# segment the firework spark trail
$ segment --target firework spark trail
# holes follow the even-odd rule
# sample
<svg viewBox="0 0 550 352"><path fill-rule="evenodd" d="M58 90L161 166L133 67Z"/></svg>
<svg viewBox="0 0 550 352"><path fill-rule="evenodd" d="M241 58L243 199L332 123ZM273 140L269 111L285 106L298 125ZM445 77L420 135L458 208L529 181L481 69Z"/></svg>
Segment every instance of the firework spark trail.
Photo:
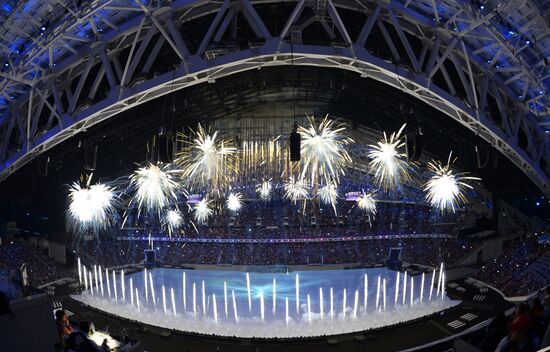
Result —
<svg viewBox="0 0 550 352"><path fill-rule="evenodd" d="M112 188L102 184L90 185L91 175L83 188L78 182L73 183L69 190L69 198L70 202L67 214L67 223L69 228L76 233L82 233L89 231L96 233L110 226L114 217L115 219L116 210L115 201L116 197Z"/></svg>
<svg viewBox="0 0 550 352"><path fill-rule="evenodd" d="M449 209L454 213L456 207L467 203L465 192L473 187L466 182L469 180L480 180L480 178L467 176L467 173L453 173L451 167L456 159L452 159L452 151L449 155L446 165L436 160L428 163L428 170L430 178L425 185L424 190L426 193L426 200L434 207L438 209L442 212Z"/></svg>
<svg viewBox="0 0 550 352"><path fill-rule="evenodd" d="M363 190L362 193L357 199L357 206L362 210L369 215L375 216L377 211L376 206L376 200L374 196L375 192L374 191L366 193Z"/></svg>
<svg viewBox="0 0 550 352"><path fill-rule="evenodd" d="M226 205L228 209L234 212L238 211L242 206L242 198L243 200L242 194L237 192L238 193L230 193L226 201Z"/></svg>
<svg viewBox="0 0 550 352"><path fill-rule="evenodd" d="M297 131L301 136L301 160L302 170L299 178L308 180L310 187L320 183L338 185L340 175L344 175L345 168L351 164L352 160L346 149L348 145L354 142L351 138L346 137L343 132L346 128L342 125L338 125L326 115L324 119L317 125L313 116L308 116L309 124L308 128L300 126Z"/></svg>
<svg viewBox="0 0 550 352"><path fill-rule="evenodd" d="M209 207L212 201L207 200L207 198L203 198L193 207L195 220L200 224L204 224L209 217L213 214L213 210Z"/></svg>
<svg viewBox="0 0 550 352"><path fill-rule="evenodd" d="M164 221L165 226L168 230L168 233L170 237L172 236L173 232L179 228L182 225L183 221L182 215L178 209L172 209L167 212Z"/></svg>
<svg viewBox="0 0 550 352"><path fill-rule="evenodd" d="M295 179L294 176L290 176L288 182L284 183L285 192L284 197L291 200L295 203L301 199L306 199L308 196L309 188L302 179Z"/></svg>
<svg viewBox="0 0 550 352"><path fill-rule="evenodd" d="M382 138L376 145L369 145L368 156L371 160L369 164L374 173L374 184L379 187L387 191L394 189L397 184L411 179L410 171L410 167L407 161L405 153L400 152L400 149L404 148L406 142L402 134L406 125L404 124L397 133L393 132L388 139L385 131Z"/></svg>
<svg viewBox="0 0 550 352"><path fill-rule="evenodd" d="M177 195L180 189L179 185L174 178L174 174L178 172L177 170L170 170L167 165L158 166L150 163L148 166L140 168L130 176L130 187L135 188L135 193L129 204L136 204L138 208L138 216L144 210L148 213L158 212L177 200Z"/></svg>
<svg viewBox="0 0 550 352"><path fill-rule="evenodd" d="M328 185L321 187L317 192L317 194L319 198L322 203L327 205L331 205L334 211L335 215L337 214L336 206L338 197L338 192L336 186L333 184L328 184Z"/></svg>
<svg viewBox="0 0 550 352"><path fill-rule="evenodd" d="M273 186L272 185L271 179L267 180L265 180L260 184L256 185L256 190L260 195L261 199L265 201L270 199Z"/></svg>
<svg viewBox="0 0 550 352"><path fill-rule="evenodd" d="M217 131L211 135L199 124L197 131L192 133L192 137L180 136L185 146L179 153L175 162L182 170L182 179L194 189L210 189L213 191L218 191L229 188L234 176L238 175L237 160L236 156L237 149L231 140L224 140L218 137Z"/></svg>

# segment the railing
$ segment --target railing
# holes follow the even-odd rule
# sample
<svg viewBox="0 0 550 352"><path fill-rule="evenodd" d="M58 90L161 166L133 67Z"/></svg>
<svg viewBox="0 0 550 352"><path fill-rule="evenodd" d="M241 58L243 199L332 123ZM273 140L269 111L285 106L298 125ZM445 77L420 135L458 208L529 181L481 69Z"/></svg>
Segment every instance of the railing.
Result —
<svg viewBox="0 0 550 352"><path fill-rule="evenodd" d="M450 234L402 234L398 235L376 235L354 236L322 237L296 238L199 238L177 237L141 237L123 236L117 237L117 241L145 241L168 242L203 243L239 243L248 244L257 243L270 244L293 243L338 242L364 241L373 240L411 239L437 238L448 239L456 238Z"/></svg>

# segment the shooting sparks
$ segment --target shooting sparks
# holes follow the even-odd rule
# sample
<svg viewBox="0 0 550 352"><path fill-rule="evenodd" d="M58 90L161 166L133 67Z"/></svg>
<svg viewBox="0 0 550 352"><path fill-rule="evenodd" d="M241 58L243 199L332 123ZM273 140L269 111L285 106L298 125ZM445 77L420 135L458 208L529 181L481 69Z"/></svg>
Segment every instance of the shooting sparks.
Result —
<svg viewBox="0 0 550 352"><path fill-rule="evenodd" d="M217 131L211 135L199 124L198 129L190 138L180 135L185 146L178 154L176 162L183 170L182 177L191 187L200 188L209 188L213 191L218 191L228 188L234 175L237 174L236 161L236 156L237 150L234 146L231 140L224 140L218 137Z"/></svg>
<svg viewBox="0 0 550 352"><path fill-rule="evenodd" d="M165 217L165 224L168 231L170 238L175 230L176 230L182 225L183 221L182 215L178 209L173 209L168 211Z"/></svg>
<svg viewBox="0 0 550 352"><path fill-rule="evenodd" d="M426 200L434 207L438 209L442 212L449 209L455 212L455 208L460 205L467 203L467 199L465 195L465 190L474 188L465 182L468 180L480 180L480 178L467 176L467 173L458 173L454 174L450 167L456 159L452 160L452 151L445 165L438 161L432 161L428 163L428 171L431 175L424 188L426 195Z"/></svg>
<svg viewBox="0 0 550 352"><path fill-rule="evenodd" d="M309 117L309 127L299 127L298 132L301 136L301 144L302 166L301 179L308 179L311 187L316 184L321 183L329 184L331 183L338 184L340 175L343 175L346 166L350 165L352 160L346 149L347 145L354 142L351 138L346 137L343 133L346 129L341 125L335 125L334 121L329 119L327 114L318 126L315 122L314 117Z"/></svg>
<svg viewBox="0 0 550 352"><path fill-rule="evenodd" d="M297 202L298 200L307 198L308 194L309 188L302 179L295 179L294 176L290 176L289 180L284 184L285 192L284 197L293 201L293 202Z"/></svg>
<svg viewBox="0 0 550 352"><path fill-rule="evenodd" d="M114 202L115 196L111 188L103 184L97 184L90 186L89 184L91 177L90 175L87 183L83 188L77 181L71 186L69 195L70 203L67 215L67 220L69 228L76 233L80 233L90 231L96 233L101 230L106 228L112 221L115 210Z"/></svg>
<svg viewBox="0 0 550 352"><path fill-rule="evenodd" d="M329 184L320 188L317 192L317 194L319 198L322 203L327 205L331 205L336 215L337 212L336 209L336 205L338 196L338 192L336 186L333 184Z"/></svg>
<svg viewBox="0 0 550 352"><path fill-rule="evenodd" d="M234 212L239 210L242 206L242 195L239 193L230 193L226 201L226 205L228 209Z"/></svg>
<svg viewBox="0 0 550 352"><path fill-rule="evenodd" d="M399 182L409 180L411 177L409 171L410 167L407 163L406 159L406 155L399 150L405 146L405 142L402 133L406 125L403 125L397 133L392 133L388 139L385 131L383 134L383 139L379 141L376 145L370 145L370 149L368 153L369 158L371 158L370 165L374 172L374 184L386 190L393 189Z"/></svg>
<svg viewBox="0 0 550 352"><path fill-rule="evenodd" d="M131 203L136 203L139 210L138 215L144 209L148 212L158 212L177 199L177 193L179 189L179 185L174 181L173 172L168 170L166 166L158 166L150 163L148 166L140 168L130 177L130 185L137 189Z"/></svg>
<svg viewBox="0 0 550 352"><path fill-rule="evenodd" d="M371 192L365 193L363 190L362 193L357 199L357 206L362 210L369 215L375 216L377 211L376 206L376 200L374 196L375 192Z"/></svg>
<svg viewBox="0 0 550 352"><path fill-rule="evenodd" d="M271 179L267 180L265 180L260 184L256 185L256 190L259 194L261 198L261 199L265 201L270 199L272 190L272 186Z"/></svg>
<svg viewBox="0 0 550 352"><path fill-rule="evenodd" d="M200 224L205 224L207 219L213 214L213 210L210 207L210 203L213 201L210 201L205 198L203 198L193 207L195 220Z"/></svg>

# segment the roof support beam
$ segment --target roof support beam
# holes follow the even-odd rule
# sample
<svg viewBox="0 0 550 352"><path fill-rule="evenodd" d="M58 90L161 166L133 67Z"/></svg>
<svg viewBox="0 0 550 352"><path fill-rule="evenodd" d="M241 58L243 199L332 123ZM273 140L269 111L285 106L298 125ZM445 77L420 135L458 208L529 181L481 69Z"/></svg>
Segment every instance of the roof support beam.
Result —
<svg viewBox="0 0 550 352"><path fill-rule="evenodd" d="M374 11L369 15L362 28L361 31L358 36L357 41L356 43L361 46L364 46L366 43L374 25L376 22L380 13L381 7L378 3Z"/></svg>
<svg viewBox="0 0 550 352"><path fill-rule="evenodd" d="M547 137L537 124L544 123L549 112L547 95L540 93L546 62L539 60L539 65L527 65L522 56L540 49L531 36L532 45L526 46L517 33L510 37L495 30L490 17L459 2L451 18L442 24L450 4L434 1L424 2L421 8L418 2L404 1L376 2L371 6L360 1L328 0L326 10L330 20L324 24L331 38L343 38L349 48L333 48L329 42L306 46L294 41L290 46L286 41L293 27L299 32L315 19L326 19L324 15L307 20L301 16L306 6L316 6L304 0L291 0L295 7L289 16L288 11L276 12L284 26L277 40L271 40L265 21L258 14L265 1L249 0L214 2L171 1L161 7L143 3L120 6L109 0L86 6L75 23L63 23L52 37L44 37L40 47L31 46L25 54L24 62L10 65L0 76L0 95L7 100L3 110L3 131L0 140L7 140L10 160L0 159L8 167L8 174L41 152L93 124L131 107L172 91L166 87L167 81L176 89L253 68L292 64L346 69L363 74L405 91L429 103L474 131L481 129L481 135L507 156L547 192L550 181L536 163L542 158L549 160L548 149L539 146ZM266 38L265 42L223 53L209 60L202 57L213 40L220 41L237 12L242 12L257 37ZM194 20L211 21L195 55L189 53L180 31L182 26L192 26ZM389 63L364 49L376 23L395 61ZM175 52L181 60L169 75L155 67L155 62L166 48ZM354 45L343 10L356 12L354 18L365 18ZM12 106L27 109L27 124L23 132L7 131L11 118L19 126L25 122L20 110L20 120L9 114ZM493 99L497 101L503 118L498 124L485 116ZM527 153L519 147L517 134L521 127L532 141ZM126 87L144 60L143 78L132 87ZM83 95L102 98L78 109L78 99ZM100 64L96 77L78 78L96 64ZM144 19L162 35L150 33L144 40ZM468 104L452 95L462 86L466 92ZM422 43L420 58L409 40L418 37ZM107 79L110 89L105 98L97 92ZM431 78L437 73L442 75L445 83L439 88ZM452 76L446 69L452 61L459 75ZM504 15L513 9L510 2L499 9ZM88 63L83 51L93 52L94 63ZM270 1L270 6L286 6L289 2ZM81 24L86 24L90 38L82 35ZM121 53L130 51L130 58L121 63ZM488 44L479 51L474 41ZM148 57L143 56L152 45L152 50ZM77 81L73 92L69 82ZM90 92L82 92L91 83ZM70 105L64 113L66 100ZM149 42L158 36L157 43ZM45 105L51 112L43 111Z"/></svg>
<svg viewBox="0 0 550 352"><path fill-rule="evenodd" d="M224 1L221 7L218 11L214 19L208 28L207 32L203 38L199 47L196 54L200 55L204 54L211 39L215 31L226 12L230 4L229 0L224 0Z"/></svg>
<svg viewBox="0 0 550 352"><path fill-rule="evenodd" d="M241 0L243 7L242 11L244 15L251 27L254 31L257 37L267 39L271 37L271 35L263 22L254 8L251 4L249 0Z"/></svg>

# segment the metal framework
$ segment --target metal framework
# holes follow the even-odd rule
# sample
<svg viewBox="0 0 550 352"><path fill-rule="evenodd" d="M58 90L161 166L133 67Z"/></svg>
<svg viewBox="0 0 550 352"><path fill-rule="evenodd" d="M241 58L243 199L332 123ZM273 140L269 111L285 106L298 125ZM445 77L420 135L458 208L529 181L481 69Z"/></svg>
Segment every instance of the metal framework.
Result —
<svg viewBox="0 0 550 352"><path fill-rule="evenodd" d="M546 194L550 196L550 157L545 126L550 125L550 108L546 94L550 77L547 60L549 26L544 13L549 11L532 0L478 2L474 5L457 0L411 0L383 1L359 0L277 1L273 0L175 1L95 0L82 5L58 1L20 2L0 18L5 23L0 33L0 55L4 60L0 81L0 181L41 153L82 131L123 111L176 90L239 72L279 65L308 65L350 70L400 89L435 107L474 132L504 154L527 174ZM313 28L321 28L313 39L311 33Z"/></svg>

